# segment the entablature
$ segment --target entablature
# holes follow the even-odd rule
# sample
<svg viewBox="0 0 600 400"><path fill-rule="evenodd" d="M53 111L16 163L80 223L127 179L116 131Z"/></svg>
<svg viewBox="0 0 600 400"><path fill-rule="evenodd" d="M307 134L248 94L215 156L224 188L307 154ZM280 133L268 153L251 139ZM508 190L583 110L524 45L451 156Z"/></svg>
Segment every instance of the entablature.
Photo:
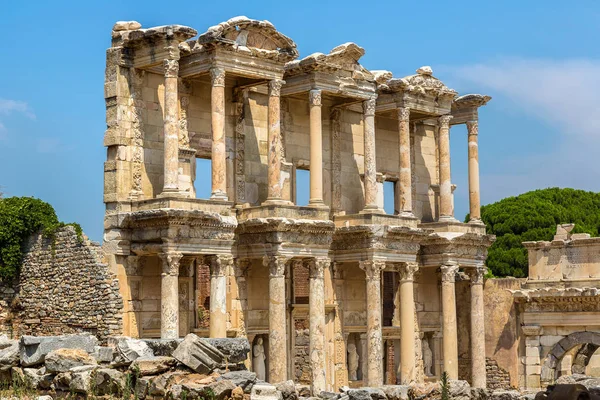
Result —
<svg viewBox="0 0 600 400"><path fill-rule="evenodd" d="M490 96L475 94L468 94L456 98L452 103L451 115L454 116L450 122L450 125L454 125L463 124L470 121L478 121L478 108L485 105L491 100Z"/></svg>

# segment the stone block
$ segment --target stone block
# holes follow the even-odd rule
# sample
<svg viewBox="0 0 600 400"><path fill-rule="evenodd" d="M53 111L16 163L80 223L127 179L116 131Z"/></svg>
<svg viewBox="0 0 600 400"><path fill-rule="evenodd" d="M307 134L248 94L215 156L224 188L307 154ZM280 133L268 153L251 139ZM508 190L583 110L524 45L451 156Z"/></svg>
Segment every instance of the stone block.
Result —
<svg viewBox="0 0 600 400"><path fill-rule="evenodd" d="M253 386L250 397L250 400L282 400L282 394L277 390L275 386L267 383L258 383Z"/></svg>
<svg viewBox="0 0 600 400"><path fill-rule="evenodd" d="M218 377L217 380L226 379L231 381L237 386L241 387L245 393L251 393L252 387L257 382L257 377L255 373L249 371L244 370L240 371L233 371L227 372Z"/></svg>
<svg viewBox="0 0 600 400"><path fill-rule="evenodd" d="M281 392L283 400L297 400L298 398L298 393L295 386L294 381L290 380L279 383L279 384L276 385L276 389Z"/></svg>
<svg viewBox="0 0 600 400"><path fill-rule="evenodd" d="M411 394L412 390L410 386L404 385L385 385L381 387L381 388L385 394L388 400L407 400L411 399Z"/></svg>
<svg viewBox="0 0 600 400"><path fill-rule="evenodd" d="M562 339L563 339L563 336L553 335L544 335L540 337L540 344L543 346L553 346L557 343Z"/></svg>
<svg viewBox="0 0 600 400"><path fill-rule="evenodd" d="M113 361L114 355L114 348L110 347L98 346L96 346L94 351L92 355L96 360L99 363L109 363Z"/></svg>
<svg viewBox="0 0 600 400"><path fill-rule="evenodd" d="M184 339L142 339L148 346L153 352L154 356L166 356L171 357L174 351L177 347Z"/></svg>
<svg viewBox="0 0 600 400"><path fill-rule="evenodd" d="M97 363L93 357L83 350L79 349L57 349L48 353L45 358L45 365L47 370L52 373L66 372L75 367L90 365L96 365Z"/></svg>
<svg viewBox="0 0 600 400"><path fill-rule="evenodd" d="M449 390L451 398L457 400L470 400L471 396L471 390L470 386L468 382L463 380L451 380L449 383Z"/></svg>
<svg viewBox="0 0 600 400"><path fill-rule="evenodd" d="M9 371L13 366L18 366L19 362L19 342L16 340L12 340L9 346L5 347L0 350L0 371Z"/></svg>
<svg viewBox="0 0 600 400"><path fill-rule="evenodd" d="M100 368L95 372L93 382L95 389L96 394L102 396L102 395L121 394L125 386L125 375L121 372L117 370L113 369L104 368Z"/></svg>
<svg viewBox="0 0 600 400"><path fill-rule="evenodd" d="M53 374L46 373L44 368L24 368L23 371L24 381L27 387L35 389L43 390L47 390L51 388L53 382L54 376Z"/></svg>
<svg viewBox="0 0 600 400"><path fill-rule="evenodd" d="M489 397L489 400L519 400L521 395L518 391L512 390L508 391L504 390L499 390L501 391L493 391Z"/></svg>
<svg viewBox="0 0 600 400"><path fill-rule="evenodd" d="M42 337L26 336L21 337L20 344L20 361L22 366L31 366L43 363L47 354L54 350L63 349L80 349L92 354L98 343L98 339L94 336L90 334L73 334L75 335L51 336Z"/></svg>
<svg viewBox="0 0 600 400"><path fill-rule="evenodd" d="M69 389L71 392L87 394L91 392L92 384L92 379L93 369L89 369L85 370L77 370L74 372L72 372L72 376L71 380L69 384Z"/></svg>
<svg viewBox="0 0 600 400"><path fill-rule="evenodd" d="M167 371L176 365L177 361L174 358L165 356L156 356L152 357L141 357L134 360L130 366L131 371L137 371L141 376L156 375Z"/></svg>
<svg viewBox="0 0 600 400"><path fill-rule="evenodd" d="M116 349L117 355L113 362L116 365L128 365L138 358L143 357L153 357L154 355L150 348L143 340L130 338L130 337L119 336L117 337L109 337L108 342L109 346Z"/></svg>

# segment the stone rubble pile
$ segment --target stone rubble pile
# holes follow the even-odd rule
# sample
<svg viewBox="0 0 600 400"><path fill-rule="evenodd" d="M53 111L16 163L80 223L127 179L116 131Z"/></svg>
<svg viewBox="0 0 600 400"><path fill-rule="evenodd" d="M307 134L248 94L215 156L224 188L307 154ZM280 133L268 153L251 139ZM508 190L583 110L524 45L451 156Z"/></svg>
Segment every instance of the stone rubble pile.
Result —
<svg viewBox="0 0 600 400"><path fill-rule="evenodd" d="M68 393L84 396L115 396L141 399L201 399L212 398L216 400L432 400L441 398L440 383L426 383L407 386L387 385L377 388L342 388L339 393L323 392L311 398L310 388L287 381L274 385L259 380L255 373L246 370L244 363L250 350L249 342L243 338L209 339L190 334L182 340L145 340L126 337L109 337L107 346L100 346L97 338L90 334L74 334L70 335L41 337L25 336L18 340L12 340L0 335L0 380L11 385L17 385L38 391L46 399L61 397ZM456 380L449 383L450 398L454 400L534 400L536 393L521 393L514 390L474 389L465 381ZM557 384L581 384L593 394L600 394L600 379L581 375L558 378Z"/></svg>

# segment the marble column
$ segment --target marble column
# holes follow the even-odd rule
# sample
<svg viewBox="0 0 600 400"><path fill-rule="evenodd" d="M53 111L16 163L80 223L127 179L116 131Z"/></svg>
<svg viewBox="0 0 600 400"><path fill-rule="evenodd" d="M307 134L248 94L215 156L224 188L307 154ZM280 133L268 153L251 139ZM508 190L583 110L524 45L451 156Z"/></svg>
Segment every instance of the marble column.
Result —
<svg viewBox="0 0 600 400"><path fill-rule="evenodd" d="M449 379L458 379L458 358L457 335L456 305L455 288L455 276L458 269L458 264L449 262L441 266L442 305L443 355L443 359L444 371L447 372Z"/></svg>
<svg viewBox="0 0 600 400"><path fill-rule="evenodd" d="M179 189L179 179L178 175L179 157L179 142L178 79L179 65L178 60L164 60L164 67L165 84L164 97L164 150L163 195L178 193Z"/></svg>
<svg viewBox="0 0 600 400"><path fill-rule="evenodd" d="M311 378L312 392L313 396L318 396L321 392L326 390L325 355L325 335L324 270L329 266L329 259L325 258L317 258L308 261L309 269L309 326L310 330L309 343L309 348L311 372Z"/></svg>
<svg viewBox="0 0 600 400"><path fill-rule="evenodd" d="M314 89L309 91L310 115L310 195L309 206L316 207L326 207L323 200L323 157L322 134L322 116L321 109L322 105L321 90Z"/></svg>
<svg viewBox="0 0 600 400"><path fill-rule="evenodd" d="M226 166L225 121L225 70L217 67L210 68L211 82L211 119L212 141L212 154L211 158L212 166L212 190L211 199L222 200L227 200Z"/></svg>
<svg viewBox="0 0 600 400"><path fill-rule="evenodd" d="M237 323L240 333L245 337L247 326L248 296L248 284L247 280L249 271L252 265L251 260L245 258L243 259L239 258L235 260L235 276L237 281L239 305L237 318L239 319ZM246 361L249 363L250 359Z"/></svg>
<svg viewBox="0 0 600 400"><path fill-rule="evenodd" d="M483 265L471 269L469 273L471 281L471 330L470 334L471 356L472 379L471 386L477 388L486 388L486 362L485 349L484 308L483 285L483 280L486 270Z"/></svg>
<svg viewBox="0 0 600 400"><path fill-rule="evenodd" d="M440 182L439 186L440 190L440 221L454 221L452 198L451 177L450 154L450 147L449 138L450 128L449 123L453 116L450 115L444 115L438 118L439 132L439 176Z"/></svg>
<svg viewBox="0 0 600 400"><path fill-rule="evenodd" d="M377 201L377 190L376 154L375 121L376 97L363 101L364 123L364 179L365 205L363 212L371 212L384 213L378 206Z"/></svg>
<svg viewBox="0 0 600 400"><path fill-rule="evenodd" d="M287 258L280 256L266 256L264 259L265 266L269 268L269 347L268 351L269 361L269 370L268 379L270 383L279 383L287 380L287 356L286 303L285 274Z"/></svg>
<svg viewBox="0 0 600 400"><path fill-rule="evenodd" d="M279 79L269 80L268 115L268 190L266 203L288 203L282 199L281 169L283 150L280 123L280 94L281 88L285 81Z"/></svg>
<svg viewBox="0 0 600 400"><path fill-rule="evenodd" d="M227 338L227 332L227 269L232 265L233 261L232 256L222 255L216 255L212 256L207 256L210 269L210 315L209 336L212 338Z"/></svg>
<svg viewBox="0 0 600 400"><path fill-rule="evenodd" d="M416 377L415 364L415 312L414 289L413 285L415 273L418 271L418 263L403 263L399 268L400 288L399 288L401 300L400 304L401 308L400 316L401 324L400 379L400 385L407 385L415 381Z"/></svg>
<svg viewBox="0 0 600 400"><path fill-rule="evenodd" d="M381 280L381 273L385 266L385 262L380 260L360 261L360 268L364 270L366 275L366 296L367 318L367 377L366 386L375 387L383 385L383 358L382 319Z"/></svg>
<svg viewBox="0 0 600 400"><path fill-rule="evenodd" d="M399 180L400 206L399 210L401 215L406 216L413 217L412 202L412 180L410 142L410 128L409 126L410 108L399 107L398 110L399 136Z"/></svg>
<svg viewBox="0 0 600 400"><path fill-rule="evenodd" d="M480 212L480 192L479 171L478 148L478 123L477 119L472 121L467 121L468 141L468 167L469 189L470 218L469 222L474 223L482 223Z"/></svg>
<svg viewBox="0 0 600 400"><path fill-rule="evenodd" d="M179 306L178 285L179 269L180 261L182 257L182 253L161 253L159 256L162 262L161 285L161 339L175 339L179 338Z"/></svg>

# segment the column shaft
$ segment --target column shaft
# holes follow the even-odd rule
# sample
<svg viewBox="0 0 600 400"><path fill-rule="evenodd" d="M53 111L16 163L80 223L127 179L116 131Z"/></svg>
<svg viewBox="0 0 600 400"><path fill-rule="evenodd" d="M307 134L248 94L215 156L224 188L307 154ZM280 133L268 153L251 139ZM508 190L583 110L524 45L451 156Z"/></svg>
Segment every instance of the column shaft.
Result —
<svg viewBox="0 0 600 400"><path fill-rule="evenodd" d="M211 91L211 118L212 140L212 154L211 158L212 172L212 190L211 199L227 200L226 167L225 121L225 70L215 67L210 70L212 82Z"/></svg>
<svg viewBox="0 0 600 400"><path fill-rule="evenodd" d="M282 203L281 171L282 155L283 151L280 124L280 91L284 81L278 79L269 81L268 117L268 191L267 202Z"/></svg>
<svg viewBox="0 0 600 400"><path fill-rule="evenodd" d="M481 222L480 207L480 192L479 171L478 148L478 121L469 121L466 123L468 132L468 165L469 187L470 215L470 222Z"/></svg>
<svg viewBox="0 0 600 400"><path fill-rule="evenodd" d="M377 201L377 191L376 152L375 119L376 98L372 98L363 102L364 122L364 170L365 212L383 212L378 208Z"/></svg>
<svg viewBox="0 0 600 400"><path fill-rule="evenodd" d="M208 258L210 269L210 274L211 278L210 285L210 315L209 336L212 338L227 338L227 332L227 268L231 265L233 261L231 256L210 256Z"/></svg>
<svg viewBox="0 0 600 400"><path fill-rule="evenodd" d="M178 60L164 60L165 81L164 102L164 170L163 193L176 193L179 189L178 185L179 141L178 124L179 120L178 113Z"/></svg>
<svg viewBox="0 0 600 400"><path fill-rule="evenodd" d="M407 263L401 266L400 271L400 283L401 311L400 315L401 323L400 380L402 385L407 385L415 381L416 376L415 365L415 307L413 282L415 273L418 269L418 264L414 263Z"/></svg>
<svg viewBox="0 0 600 400"><path fill-rule="evenodd" d="M458 359L457 336L456 306L455 289L455 275L459 267L454 264L441 265L442 281L442 290L443 338L443 361L444 369L450 379L458 379Z"/></svg>
<svg viewBox="0 0 600 400"><path fill-rule="evenodd" d="M439 126L439 154L440 202L440 220L454 220L452 200L451 176L449 132L450 130L449 123L452 118L450 115L445 115L438 118Z"/></svg>
<svg viewBox="0 0 600 400"><path fill-rule="evenodd" d="M484 309L483 286L483 279L485 272L485 266L474 268L470 273L471 279L471 333L470 341L471 347L472 379L471 386L477 388L486 388L486 363L485 348Z"/></svg>
<svg viewBox="0 0 600 400"><path fill-rule="evenodd" d="M310 330L309 345L309 349L311 369L311 378L312 392L313 396L318 396L321 392L326 390L325 355L325 323L324 280L324 269L328 267L329 259L309 260L309 294L309 326Z"/></svg>
<svg viewBox="0 0 600 400"><path fill-rule="evenodd" d="M321 90L315 89L309 92L310 110L310 196L309 205L314 206L321 207L325 206L323 199L323 157L322 134L322 112L321 108L322 104L321 94Z"/></svg>
<svg viewBox="0 0 600 400"><path fill-rule="evenodd" d="M162 262L161 285L161 339L177 339L179 336L179 305L178 286L179 264L182 257L182 253L163 253L159 255Z"/></svg>
<svg viewBox="0 0 600 400"><path fill-rule="evenodd" d="M402 215L413 216L412 203L412 178L411 165L410 142L410 130L409 125L410 109L402 107L398 109L399 137L399 164L400 206L399 210Z"/></svg>
<svg viewBox="0 0 600 400"><path fill-rule="evenodd" d="M367 320L367 379L366 386L375 387L383 385L383 346L382 331L381 308L381 273L385 266L384 261L360 261L360 267L366 272Z"/></svg>
<svg viewBox="0 0 600 400"><path fill-rule="evenodd" d="M270 383L279 383L287 380L287 347L286 316L285 266L286 259L279 256L269 256L264 259L265 264L269 269L270 274L269 281L269 347L268 351L269 357L269 372L268 379Z"/></svg>

